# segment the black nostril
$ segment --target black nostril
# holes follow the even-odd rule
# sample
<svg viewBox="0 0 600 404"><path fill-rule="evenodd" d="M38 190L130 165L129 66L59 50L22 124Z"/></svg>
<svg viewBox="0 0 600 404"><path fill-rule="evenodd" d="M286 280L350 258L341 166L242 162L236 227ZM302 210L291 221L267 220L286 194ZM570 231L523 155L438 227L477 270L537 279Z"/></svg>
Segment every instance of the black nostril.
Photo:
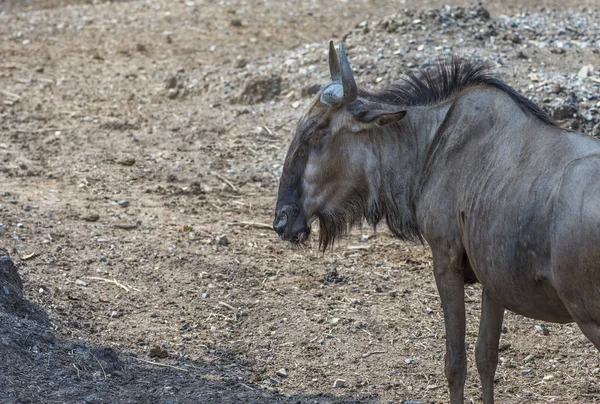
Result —
<svg viewBox="0 0 600 404"><path fill-rule="evenodd" d="M274 230L276 231L278 235L281 235L284 231L287 224L287 215L286 213L282 213L277 217L275 219L273 225Z"/></svg>

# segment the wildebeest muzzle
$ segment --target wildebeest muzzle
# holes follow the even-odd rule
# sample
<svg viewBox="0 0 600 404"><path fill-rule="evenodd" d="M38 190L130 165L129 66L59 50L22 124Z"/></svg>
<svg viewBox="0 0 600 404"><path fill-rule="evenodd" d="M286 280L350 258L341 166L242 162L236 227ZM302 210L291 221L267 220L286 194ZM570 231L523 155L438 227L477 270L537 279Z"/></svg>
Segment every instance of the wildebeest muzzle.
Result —
<svg viewBox="0 0 600 404"><path fill-rule="evenodd" d="M307 224L307 220L305 215L300 207L293 203L283 205L281 208L276 210L275 218L273 223L273 227L282 240L296 242L300 242L306 239L310 234L310 229Z"/></svg>

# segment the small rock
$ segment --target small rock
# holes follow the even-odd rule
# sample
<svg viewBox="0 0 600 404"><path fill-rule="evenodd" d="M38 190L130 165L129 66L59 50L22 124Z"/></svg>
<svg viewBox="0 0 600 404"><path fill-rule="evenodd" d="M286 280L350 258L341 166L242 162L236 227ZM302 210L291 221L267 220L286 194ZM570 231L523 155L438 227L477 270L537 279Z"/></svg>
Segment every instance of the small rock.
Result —
<svg viewBox="0 0 600 404"><path fill-rule="evenodd" d="M230 21L230 25L234 27L242 27L242 21L239 19L233 19Z"/></svg>
<svg viewBox="0 0 600 404"><path fill-rule="evenodd" d="M333 384L333 388L341 388L345 387L346 383L346 381L342 379L336 379Z"/></svg>
<svg viewBox="0 0 600 404"><path fill-rule="evenodd" d="M248 62L246 59L240 58L241 59L236 59L236 61L234 63L234 67L237 68L243 68L247 66Z"/></svg>
<svg viewBox="0 0 600 404"><path fill-rule="evenodd" d="M529 369L525 369L521 371L521 375L525 376L530 375L533 373L533 370Z"/></svg>
<svg viewBox="0 0 600 404"><path fill-rule="evenodd" d="M549 92L552 94L559 94L562 90L562 86L558 83L554 83L550 85L550 87Z"/></svg>
<svg viewBox="0 0 600 404"><path fill-rule="evenodd" d="M403 403L401 404L422 404L422 402L421 401L411 400L405 400L401 402Z"/></svg>
<svg viewBox="0 0 600 404"><path fill-rule="evenodd" d="M178 96L179 92L178 89L174 88L170 89L169 89L167 93L167 97L170 99L174 99Z"/></svg>
<svg viewBox="0 0 600 404"><path fill-rule="evenodd" d="M535 328L536 332L543 334L545 336L549 335L550 333L550 331L543 325L536 325Z"/></svg>
<svg viewBox="0 0 600 404"><path fill-rule="evenodd" d="M530 354L531 355L527 355L524 359L524 363L528 363L533 361L535 358L534 356Z"/></svg>
<svg viewBox="0 0 600 404"><path fill-rule="evenodd" d="M43 73L44 71L44 67L42 66L38 66L35 70L36 73Z"/></svg>
<svg viewBox="0 0 600 404"><path fill-rule="evenodd" d="M82 220L90 222L94 222L99 220L99 214L98 214L94 212L89 212L91 213L86 213L81 215L80 218Z"/></svg>
<svg viewBox="0 0 600 404"><path fill-rule="evenodd" d="M136 46L136 50L139 52L145 52L147 51L147 47L143 44L141 43L137 43Z"/></svg>
<svg viewBox="0 0 600 404"><path fill-rule="evenodd" d="M84 281L80 279L77 279L75 282L76 285L86 287L88 285L87 282Z"/></svg>
<svg viewBox="0 0 600 404"><path fill-rule="evenodd" d="M579 71L577 75L578 75L579 78L586 78L593 70L593 66L591 65L584 65Z"/></svg>
<svg viewBox="0 0 600 404"><path fill-rule="evenodd" d="M245 84L243 89L236 98L236 101L243 104L254 104L271 100L273 98L281 93L282 81L281 76L273 76L265 78L255 78L248 80Z"/></svg>
<svg viewBox="0 0 600 404"><path fill-rule="evenodd" d="M279 379L273 376L270 376L269 381L273 384L279 384L282 382Z"/></svg>
<svg viewBox="0 0 600 404"><path fill-rule="evenodd" d="M332 318L330 321L332 325L336 325L340 322L340 318L339 318L335 317L337 318Z"/></svg>
<svg viewBox="0 0 600 404"><path fill-rule="evenodd" d="M554 379L554 376L552 375L547 375L543 377L543 380L546 381L550 381Z"/></svg>
<svg viewBox="0 0 600 404"><path fill-rule="evenodd" d="M154 346L156 347L151 348L149 352L149 357L154 358L167 358L169 355L167 351L163 349L159 346Z"/></svg>
<svg viewBox="0 0 600 404"><path fill-rule="evenodd" d="M560 106L555 109L554 110L552 114L552 118L556 120L563 120L573 118L578 112L577 110L574 106L566 104Z"/></svg>
<svg viewBox="0 0 600 404"><path fill-rule="evenodd" d="M129 206L130 205L129 201L125 200L120 200L119 202L118 200L118 205L125 208Z"/></svg>
<svg viewBox="0 0 600 404"><path fill-rule="evenodd" d="M292 103L292 107L295 109L296 109L300 106L300 102L299 101L295 101Z"/></svg>
<svg viewBox="0 0 600 404"><path fill-rule="evenodd" d="M157 318L158 316L159 315L155 312L152 312L150 316L152 318Z"/></svg>
<svg viewBox="0 0 600 404"><path fill-rule="evenodd" d="M168 89L173 89L177 87L177 77L174 75L169 75L165 80L165 89L170 90Z"/></svg>
<svg viewBox="0 0 600 404"><path fill-rule="evenodd" d="M286 370L285 368L281 368L275 373L282 378L287 378L288 375Z"/></svg>
<svg viewBox="0 0 600 404"><path fill-rule="evenodd" d="M395 289L394 289L390 291L389 294L392 297L396 297L398 295L398 291Z"/></svg>
<svg viewBox="0 0 600 404"><path fill-rule="evenodd" d="M210 294L208 293L204 293L200 296L203 298L209 298L210 296Z"/></svg>
<svg viewBox="0 0 600 404"><path fill-rule="evenodd" d="M600 137L600 123L597 123L592 130L592 136L596 137Z"/></svg>
<svg viewBox="0 0 600 404"><path fill-rule="evenodd" d="M116 162L117 164L125 166L130 166L134 165L136 161L134 157L132 156L126 155L128 156L123 156L117 159Z"/></svg>
<svg viewBox="0 0 600 404"><path fill-rule="evenodd" d="M230 245L230 241L228 239L226 235L220 235L222 236L217 236L216 239L218 245L225 246Z"/></svg>
<svg viewBox="0 0 600 404"><path fill-rule="evenodd" d="M509 348L510 350L511 344L509 343L504 343L499 346L498 351L501 352L507 351Z"/></svg>

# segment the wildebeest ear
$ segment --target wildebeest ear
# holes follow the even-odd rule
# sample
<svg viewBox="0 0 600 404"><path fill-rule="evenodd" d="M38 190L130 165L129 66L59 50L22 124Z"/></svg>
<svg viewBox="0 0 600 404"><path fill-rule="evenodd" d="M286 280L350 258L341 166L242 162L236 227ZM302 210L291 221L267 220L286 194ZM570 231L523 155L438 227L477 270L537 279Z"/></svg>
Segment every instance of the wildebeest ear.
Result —
<svg viewBox="0 0 600 404"><path fill-rule="evenodd" d="M407 111L405 110L388 111L386 110L369 110L360 117L360 121L364 123L372 123L374 122L381 126L396 122L402 119L406 115Z"/></svg>

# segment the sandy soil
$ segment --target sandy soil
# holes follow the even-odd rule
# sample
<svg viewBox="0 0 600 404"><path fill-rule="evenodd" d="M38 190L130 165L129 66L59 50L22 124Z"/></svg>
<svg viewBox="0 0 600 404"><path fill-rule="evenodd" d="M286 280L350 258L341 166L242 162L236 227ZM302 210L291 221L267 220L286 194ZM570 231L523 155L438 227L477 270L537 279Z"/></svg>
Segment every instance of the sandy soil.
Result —
<svg viewBox="0 0 600 404"><path fill-rule="evenodd" d="M7 358L0 366L0 402L174 402L344 402L378 400L448 402L443 366L444 338L443 320L427 247L402 244L382 228L357 230L326 254L318 253L314 240L300 247L280 242L268 225L272 220L278 177L293 126L309 99L300 91L313 83L291 75L277 82L268 63L286 63L286 52L307 43L322 47L330 37L340 39L361 20L375 21L404 8L439 7L456 1L258 1L4 1L0 4L0 247L7 248L24 281L25 296L49 317L28 319L0 312L0 351ZM499 403L600 401L598 353L575 325L546 324L507 313L496 390ZM473 355L480 305L480 287L467 287L469 369L466 399L480 402L479 384ZM567 1L527 1L529 10L569 6L576 10L597 6L596 0ZM493 15L522 12L525 2L501 1L485 4ZM576 62L547 52L545 60L560 67ZM271 81L256 91L246 86L258 77ZM325 53L313 62L327 78ZM344 387L332 388L335 379L345 379Z"/></svg>

